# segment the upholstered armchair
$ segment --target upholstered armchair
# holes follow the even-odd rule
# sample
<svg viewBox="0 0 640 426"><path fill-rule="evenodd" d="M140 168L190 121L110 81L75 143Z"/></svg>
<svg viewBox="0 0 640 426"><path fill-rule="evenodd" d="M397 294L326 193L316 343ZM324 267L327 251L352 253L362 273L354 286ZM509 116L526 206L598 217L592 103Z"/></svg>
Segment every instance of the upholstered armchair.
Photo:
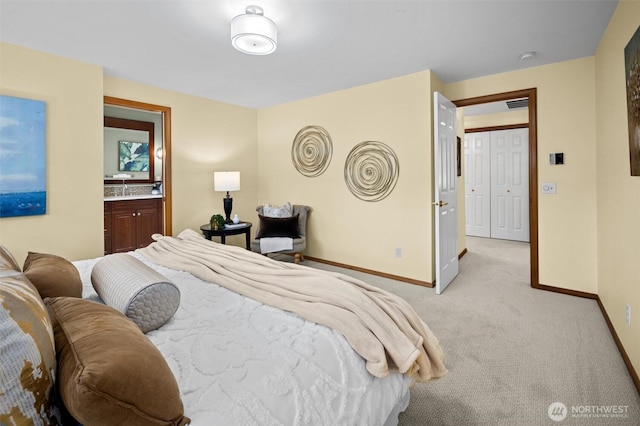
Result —
<svg viewBox="0 0 640 426"><path fill-rule="evenodd" d="M261 205L256 208L259 216L259 220L256 230L256 236L251 243L251 250L263 254L275 253L294 254L294 263L298 263L304 260L303 252L306 248L306 227L308 214L311 210L310 206L300 205L292 205L292 212L291 217L273 217L265 216L265 205ZM297 215L297 224L294 222Z"/></svg>

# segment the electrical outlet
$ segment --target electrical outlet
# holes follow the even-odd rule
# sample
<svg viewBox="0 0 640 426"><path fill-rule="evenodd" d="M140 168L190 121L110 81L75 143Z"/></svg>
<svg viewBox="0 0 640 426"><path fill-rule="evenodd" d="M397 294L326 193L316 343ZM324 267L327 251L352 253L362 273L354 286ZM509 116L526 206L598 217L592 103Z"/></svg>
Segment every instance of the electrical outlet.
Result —
<svg viewBox="0 0 640 426"><path fill-rule="evenodd" d="M395 257L397 258L401 258L402 256L402 248L398 247L396 247L395 250Z"/></svg>
<svg viewBox="0 0 640 426"><path fill-rule="evenodd" d="M631 310L630 305L627 304L626 307L626 322L629 327L631 324Z"/></svg>

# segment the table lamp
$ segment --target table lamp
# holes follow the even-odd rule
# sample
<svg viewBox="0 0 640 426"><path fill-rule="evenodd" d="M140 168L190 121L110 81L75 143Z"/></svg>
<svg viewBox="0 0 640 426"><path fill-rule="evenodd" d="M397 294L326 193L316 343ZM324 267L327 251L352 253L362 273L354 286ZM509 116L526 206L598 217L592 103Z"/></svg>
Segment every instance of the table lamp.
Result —
<svg viewBox="0 0 640 426"><path fill-rule="evenodd" d="M214 172L214 190L218 192L222 191L222 192L226 191L226 196L223 200L224 211L226 216L225 223L232 223L231 215L233 199L230 196L229 191L236 191L240 189L240 171L224 171L222 172Z"/></svg>

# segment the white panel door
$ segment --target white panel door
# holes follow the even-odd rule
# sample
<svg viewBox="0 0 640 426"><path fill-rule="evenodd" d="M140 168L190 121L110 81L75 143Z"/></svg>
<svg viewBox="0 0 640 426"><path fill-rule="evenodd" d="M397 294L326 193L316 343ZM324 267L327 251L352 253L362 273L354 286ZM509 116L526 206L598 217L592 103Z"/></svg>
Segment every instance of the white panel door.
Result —
<svg viewBox="0 0 640 426"><path fill-rule="evenodd" d="M505 239L529 242L529 202L528 179L528 129L525 128L491 132L491 238Z"/></svg>
<svg viewBox="0 0 640 426"><path fill-rule="evenodd" d="M490 238L491 234L491 187L490 170L491 166L490 157L490 132L465 133L464 147L465 169L465 207L466 235Z"/></svg>
<svg viewBox="0 0 640 426"><path fill-rule="evenodd" d="M439 93L434 91L434 180L435 208L434 212L435 224L436 290L436 294L441 294L458 273L457 230L457 209L456 124L456 109L455 105Z"/></svg>

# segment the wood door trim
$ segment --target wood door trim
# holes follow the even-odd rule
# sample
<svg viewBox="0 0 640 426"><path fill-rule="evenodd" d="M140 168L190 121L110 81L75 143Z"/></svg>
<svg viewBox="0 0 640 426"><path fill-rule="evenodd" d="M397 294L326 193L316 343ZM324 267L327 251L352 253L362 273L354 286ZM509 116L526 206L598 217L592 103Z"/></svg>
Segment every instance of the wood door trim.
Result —
<svg viewBox="0 0 640 426"><path fill-rule="evenodd" d="M457 100L453 101L456 107L462 107L480 104L523 98L528 98L529 158L529 202L530 218L529 222L530 234L530 275L531 287L536 288L540 288L539 277L539 259L538 236L538 195L537 191L538 181L538 171L537 166L538 162L537 149L537 88L530 88L521 90L513 91Z"/></svg>
<svg viewBox="0 0 640 426"><path fill-rule="evenodd" d="M163 235L172 235L172 202L171 151L171 109L170 107L108 96L104 96L103 100L104 104L160 113L163 114L163 188L163 198L164 204L163 211L164 215L163 222Z"/></svg>
<svg viewBox="0 0 640 426"><path fill-rule="evenodd" d="M476 133L481 132L492 131L511 130L516 129L529 128L528 123L521 123L519 124L503 125L486 127L472 128L465 129L464 133Z"/></svg>

